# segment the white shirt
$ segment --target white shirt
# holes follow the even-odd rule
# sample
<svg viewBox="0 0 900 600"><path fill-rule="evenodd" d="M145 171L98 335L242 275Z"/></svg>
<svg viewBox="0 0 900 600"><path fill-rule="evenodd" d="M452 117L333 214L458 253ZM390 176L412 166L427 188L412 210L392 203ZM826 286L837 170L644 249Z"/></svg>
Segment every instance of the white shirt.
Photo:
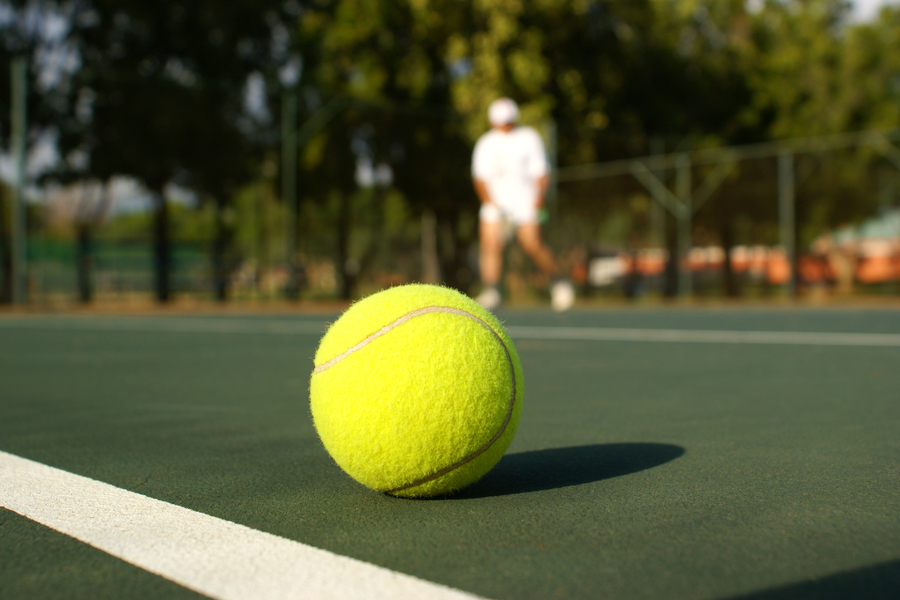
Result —
<svg viewBox="0 0 900 600"><path fill-rule="evenodd" d="M507 132L496 129L491 129L480 137L475 146L472 163L472 175L485 183L492 202L504 207L512 208L523 204L534 205L538 198L539 191L538 180L548 173L548 165L543 143L540 136L534 128L522 125Z"/></svg>

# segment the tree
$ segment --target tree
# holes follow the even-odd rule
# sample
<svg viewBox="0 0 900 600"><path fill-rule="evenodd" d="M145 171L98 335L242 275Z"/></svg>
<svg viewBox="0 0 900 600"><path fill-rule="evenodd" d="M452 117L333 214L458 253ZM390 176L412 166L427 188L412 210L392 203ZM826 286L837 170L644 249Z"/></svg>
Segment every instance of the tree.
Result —
<svg viewBox="0 0 900 600"><path fill-rule="evenodd" d="M368 112L346 111L342 127L369 126L375 130L374 146L396 171L395 184L406 194L418 213L436 212L443 239L456 240L445 252L444 274L453 285L464 285L454 275L464 271L475 227L467 228L478 206L468 176L472 143L487 127L485 114L488 104L499 95L510 95L520 102L523 121L545 130L550 119L558 123L561 161L572 164L635 151L634 138L646 140L648 115L672 115L676 110L649 110L670 104L665 95L644 93L655 79L654 69L666 50L651 37L652 14L648 2L583 2L552 0L538 3L502 2L345 0L303 13L300 29L310 79L318 91L344 95L369 104ZM338 155L330 144L327 158L355 161L351 153ZM354 136L336 126L321 136ZM347 138L337 144L345 149Z"/></svg>
<svg viewBox="0 0 900 600"><path fill-rule="evenodd" d="M767 137L764 127L746 115L753 93L746 75L758 59L754 35L754 19L743 0L714 1L706 0L653 0L655 12L654 36L666 50L659 57L670 66L658 68L666 81L673 81L678 91L674 116L654 124L667 151L688 150L763 141ZM760 174L752 167L739 165L701 210L694 215L694 228L714 232L725 251L724 270L724 286L726 295L738 295L739 289L732 265L731 249L736 241L735 222L745 216L771 220L774 211L767 211L752 201L758 187L752 180ZM667 215L669 235L668 293L674 294L678 252L672 215ZM694 169L693 180L701 180L709 174L709 169ZM648 90L658 86L658 82L651 82Z"/></svg>
<svg viewBox="0 0 900 600"><path fill-rule="evenodd" d="M891 80L897 77L897 43L898 25L895 11L885 11L875 24L853 24L848 21L850 3L842 0L806 0L788 3L768 2L756 18L757 62L747 76L755 95L747 114L758 120L772 138L778 139L898 126L897 91ZM797 198L797 237L806 245L825 229L872 214L878 198L873 175L871 148L806 157L806 176L800 175Z"/></svg>
<svg viewBox="0 0 900 600"><path fill-rule="evenodd" d="M425 211L435 212L447 246L441 254L446 282L456 287L465 288L466 247L473 233L463 231L460 222L474 209L474 196L466 176L470 147L461 130L462 121L452 105L449 83L451 69L446 56L446 38L460 24L467 10L466 5L452 2L417 3L374 0L344 0L320 9L304 11L300 24L300 40L308 74L307 97L325 100L337 95L347 98L348 108L307 149L304 161L307 170L305 190L321 199L338 198L339 205L333 225L336 231L335 261L342 273L341 296L353 296L357 257L350 256L351 200L357 187L353 173L360 158L391 165L394 185L404 192L417 218Z"/></svg>
<svg viewBox="0 0 900 600"><path fill-rule="evenodd" d="M11 134L11 66L15 57L26 61L26 154L38 144L55 145L61 160L38 165L26 164L26 183L36 183L49 177L64 177L81 166L79 156L67 142L67 134L77 119L77 101L71 78L81 62L76 42L79 31L90 24L89 12L80 1L63 4L33 0L14 2L3 0L0 4L0 41L0 139ZM0 302L11 301L11 244L12 230L21 224L7 222L10 208L4 198L0 198L0 273L2 277L0 288Z"/></svg>
<svg viewBox="0 0 900 600"><path fill-rule="evenodd" d="M165 196L166 185L176 182L194 189L203 201L211 201L217 208L217 231L212 249L217 298L225 299L230 266L224 261L231 234L225 218L225 208L239 188L256 176L261 152L267 143L265 111L256 121L244 108L245 90L251 74L272 72L288 59L289 42L283 22L293 18L278 2L155 2L95 0L96 25L82 34L84 65L77 77L79 92L90 98L91 118L80 133L91 156L91 173L104 179L122 173L140 178L155 196L154 238L157 299L165 303L171 296L168 208Z"/></svg>

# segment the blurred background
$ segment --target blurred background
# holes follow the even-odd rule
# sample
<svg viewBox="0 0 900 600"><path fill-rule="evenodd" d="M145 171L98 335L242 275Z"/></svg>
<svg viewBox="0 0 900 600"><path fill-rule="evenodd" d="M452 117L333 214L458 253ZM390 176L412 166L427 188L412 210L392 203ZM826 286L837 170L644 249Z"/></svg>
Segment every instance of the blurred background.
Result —
<svg viewBox="0 0 900 600"><path fill-rule="evenodd" d="M252 1L0 0L0 303L40 306L142 302L212 301L307 302L353 299L396 283L439 282L477 294L477 208L468 168L475 139L487 129L486 106L506 94L520 102L522 120L542 132L554 170L544 233L586 302L625 299L637 302L677 297L802 298L900 296L900 7L891 2L816 0L258 0ZM509 247L504 285L511 303L542 302L546 283L515 246Z"/></svg>

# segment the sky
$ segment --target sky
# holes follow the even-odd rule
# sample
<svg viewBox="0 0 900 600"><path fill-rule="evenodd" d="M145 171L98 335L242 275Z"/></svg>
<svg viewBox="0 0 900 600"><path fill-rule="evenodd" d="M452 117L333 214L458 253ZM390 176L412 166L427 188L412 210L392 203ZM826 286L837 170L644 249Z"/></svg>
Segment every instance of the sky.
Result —
<svg viewBox="0 0 900 600"><path fill-rule="evenodd" d="M854 15L857 20L864 21L872 18L876 16L881 6L888 4L900 5L900 0L854 0Z"/></svg>

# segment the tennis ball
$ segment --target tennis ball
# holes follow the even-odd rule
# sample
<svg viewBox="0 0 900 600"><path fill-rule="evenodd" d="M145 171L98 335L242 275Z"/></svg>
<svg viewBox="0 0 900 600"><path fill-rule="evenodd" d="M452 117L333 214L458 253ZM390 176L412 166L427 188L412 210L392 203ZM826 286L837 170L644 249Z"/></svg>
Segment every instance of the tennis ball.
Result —
<svg viewBox="0 0 900 600"><path fill-rule="evenodd" d="M352 305L325 333L316 352L310 386L310 405L315 427L327 451L342 469L360 483L372 489L403 497L426 497L450 493L477 481L498 462L514 437L521 413L523 392L522 368L514 345L498 320L488 311L459 292L439 286L415 284L396 287L374 294Z"/></svg>

